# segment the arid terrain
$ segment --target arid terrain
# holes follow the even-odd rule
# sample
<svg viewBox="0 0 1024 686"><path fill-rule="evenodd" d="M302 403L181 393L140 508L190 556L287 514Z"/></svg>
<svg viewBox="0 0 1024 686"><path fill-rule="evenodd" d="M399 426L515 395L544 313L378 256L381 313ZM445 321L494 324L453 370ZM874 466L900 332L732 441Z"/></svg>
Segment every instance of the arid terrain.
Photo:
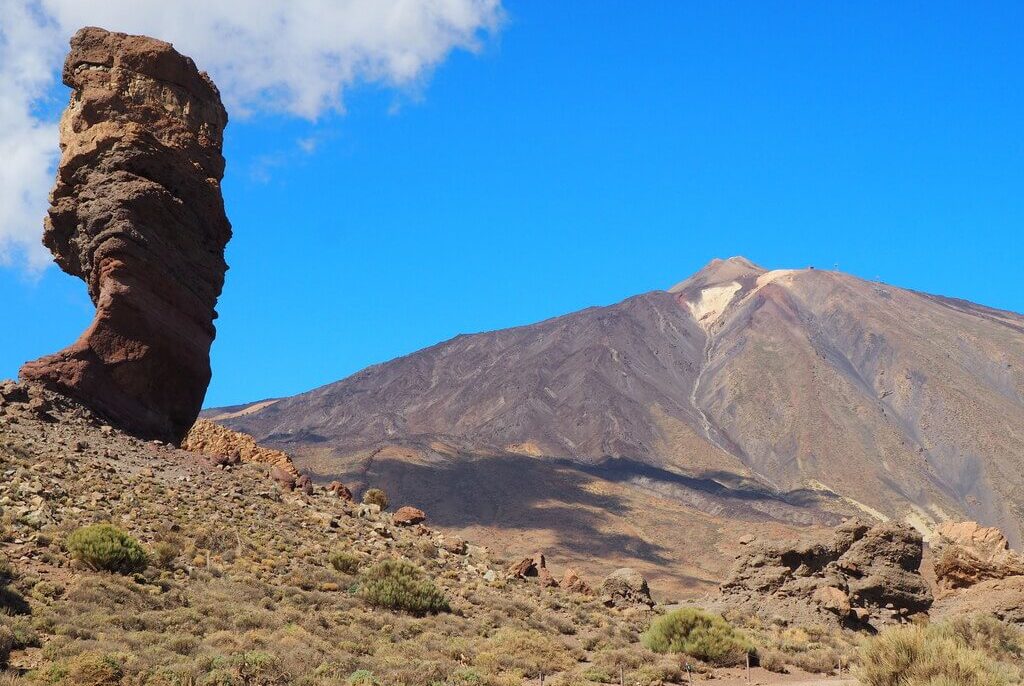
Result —
<svg viewBox="0 0 1024 686"><path fill-rule="evenodd" d="M741 258L717 260L675 287L515 329L462 336L295 397L208 411L205 416L291 454L316 479L381 484L404 499L430 508L439 522L466 534L503 541L509 553L542 547L598 573L627 562L643 569L665 593L685 595L705 589L725 571L743 533L778 535L833 523L850 514L909 522L925 535L940 521L970 519L1001 528L1015 545L1021 539L1024 483L1024 316L816 269L766 271Z"/></svg>

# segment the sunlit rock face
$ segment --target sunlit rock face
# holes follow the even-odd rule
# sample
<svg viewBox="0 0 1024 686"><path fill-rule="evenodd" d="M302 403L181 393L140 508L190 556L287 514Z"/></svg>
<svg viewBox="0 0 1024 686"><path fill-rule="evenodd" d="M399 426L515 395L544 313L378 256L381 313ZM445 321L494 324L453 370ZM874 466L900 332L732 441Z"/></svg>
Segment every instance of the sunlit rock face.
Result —
<svg viewBox="0 0 1024 686"><path fill-rule="evenodd" d="M71 347L24 365L20 375L82 401L120 427L141 437L179 442L197 417L211 376L209 350L215 335L215 307L227 270L223 251L232 234L219 186L224 172L222 142L227 116L214 83L191 60L163 41L86 27L75 34L63 71L63 82L74 90L60 125L61 160L42 239L64 271L84 280L97 311L91 324Z"/></svg>

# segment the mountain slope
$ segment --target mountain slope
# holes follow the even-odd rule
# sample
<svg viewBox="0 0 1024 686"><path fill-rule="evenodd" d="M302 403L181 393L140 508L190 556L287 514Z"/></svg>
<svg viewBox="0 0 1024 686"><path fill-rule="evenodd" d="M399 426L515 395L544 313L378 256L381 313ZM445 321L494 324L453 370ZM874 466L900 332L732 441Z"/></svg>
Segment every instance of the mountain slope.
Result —
<svg viewBox="0 0 1024 686"><path fill-rule="evenodd" d="M670 557L630 553L672 577L682 578L695 547L713 547L724 556L738 533L759 525L791 527L825 523L852 512L905 519L925 530L944 518L968 518L1001 527L1015 543L1021 539L1024 468L1024 316L812 269L766 271L742 258L715 261L675 287L519 328L459 337L295 397L207 415L293 454L298 463L321 475L385 483L406 498L427 500L458 526L486 526L557 544L584 537L572 551L600 555L602 539L638 526L631 540L670 547ZM573 506L587 504L586 489L615 491L621 508L605 508L594 527L564 523ZM544 482L555 473L572 474L573 484L536 498L519 484ZM685 532L705 520L707 535L691 541ZM491 487L486 498L476 498L469 474L473 483ZM703 570L713 576L720 564Z"/></svg>

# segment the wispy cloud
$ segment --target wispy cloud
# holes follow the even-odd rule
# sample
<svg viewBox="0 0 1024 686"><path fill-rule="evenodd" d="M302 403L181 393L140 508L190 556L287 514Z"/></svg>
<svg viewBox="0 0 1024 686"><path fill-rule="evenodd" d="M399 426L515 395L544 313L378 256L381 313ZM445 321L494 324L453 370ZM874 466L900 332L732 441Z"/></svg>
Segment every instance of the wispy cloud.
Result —
<svg viewBox="0 0 1024 686"><path fill-rule="evenodd" d="M38 241L57 152L56 123L39 116L34 108L55 83L69 36L81 26L96 25L113 30L151 35L171 42L213 76L233 116L273 111L313 120L330 111L344 111L344 90L359 82L375 82L399 89L417 88L453 49L477 50L487 35L497 30L502 18L501 0L262 0L258 3L243 0L111 0L86 4L79 0L0 0L0 127L0 263L20 262L34 269L46 264L49 257ZM303 152L314 152L317 141L312 138L297 142Z"/></svg>

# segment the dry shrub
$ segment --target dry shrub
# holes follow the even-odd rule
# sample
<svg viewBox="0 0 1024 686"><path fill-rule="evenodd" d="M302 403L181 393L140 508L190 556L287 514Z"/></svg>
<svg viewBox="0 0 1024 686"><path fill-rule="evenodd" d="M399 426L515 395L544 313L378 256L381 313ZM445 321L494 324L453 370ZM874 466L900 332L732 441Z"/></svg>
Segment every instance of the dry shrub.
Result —
<svg viewBox="0 0 1024 686"><path fill-rule="evenodd" d="M509 672L524 678L537 678L568 669L573 664L574 660L568 648L558 640L535 630L520 630L506 627L500 630L487 640L477 657L476 664L494 673Z"/></svg>
<svg viewBox="0 0 1024 686"><path fill-rule="evenodd" d="M389 498L383 490L378 488L369 488L364 494L361 501L365 504L375 504L379 506L382 511L387 509L390 503Z"/></svg>
<svg viewBox="0 0 1024 686"><path fill-rule="evenodd" d="M1011 668L998 662L980 650L971 647L946 624L923 626L910 625L891 628L868 640L862 650L858 677L865 686L1003 686L1010 683Z"/></svg>

